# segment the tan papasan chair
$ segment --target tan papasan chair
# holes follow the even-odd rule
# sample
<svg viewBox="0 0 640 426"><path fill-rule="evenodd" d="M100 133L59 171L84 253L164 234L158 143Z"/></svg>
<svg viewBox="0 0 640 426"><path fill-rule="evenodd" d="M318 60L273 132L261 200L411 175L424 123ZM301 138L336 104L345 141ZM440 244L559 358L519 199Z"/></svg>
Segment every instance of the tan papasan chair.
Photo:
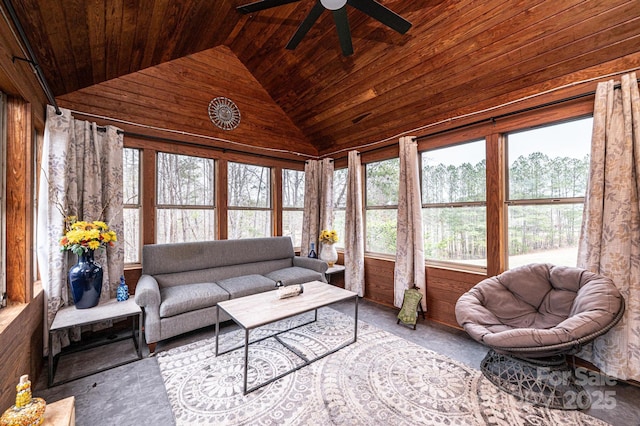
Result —
<svg viewBox="0 0 640 426"><path fill-rule="evenodd" d="M580 268L542 264L530 264L509 270L501 274L481 281L458 299L455 310L457 321L472 338L491 348L481 364L482 373L495 385L519 398L535 404L564 409L577 409L588 408L590 401L589 396L575 379L574 371L567 366L566 355L576 353L585 344L610 330L622 317L625 306L623 298L611 279Z"/></svg>

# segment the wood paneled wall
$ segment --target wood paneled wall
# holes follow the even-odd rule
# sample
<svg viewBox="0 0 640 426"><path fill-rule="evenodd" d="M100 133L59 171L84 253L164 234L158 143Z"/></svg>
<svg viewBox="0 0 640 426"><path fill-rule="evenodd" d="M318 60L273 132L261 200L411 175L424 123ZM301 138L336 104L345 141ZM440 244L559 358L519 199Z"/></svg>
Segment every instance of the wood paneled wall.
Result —
<svg viewBox="0 0 640 426"><path fill-rule="evenodd" d="M40 290L30 304L14 304L4 309L9 312L3 312L4 318L10 317L14 320L5 323L0 317L0 413L15 403L16 388L20 375L29 374L31 382L35 384L43 365L43 333L44 293Z"/></svg>
<svg viewBox="0 0 640 426"><path fill-rule="evenodd" d="M32 67L26 62L14 58L24 58L23 52L15 38L14 33L3 18L0 22L0 91L12 97L23 99L31 104L32 121L35 128L41 131L44 129L46 97L34 74Z"/></svg>
<svg viewBox="0 0 640 426"><path fill-rule="evenodd" d="M432 267L425 267L427 290L427 319L454 327L459 327L455 318L455 305L459 297L487 276L483 274ZM394 275L394 260L376 257L365 257L365 298L374 302L390 307L394 307L394 291L393 287Z"/></svg>
<svg viewBox="0 0 640 426"><path fill-rule="evenodd" d="M455 327L459 327L455 317L455 306L458 298L476 284L486 277L487 275L439 268L426 267L427 293L427 317L434 321Z"/></svg>
<svg viewBox="0 0 640 426"><path fill-rule="evenodd" d="M0 91L7 95L6 109L7 125L7 186L6 225L7 248L5 255L8 296L11 302L8 307L0 310L0 412L15 403L15 387L21 375L28 374L35 384L43 364L42 350L43 340L43 311L44 295L42 291L33 292L33 227L34 161L37 155L34 146L35 131L43 132L46 98L30 66L25 61L13 60L14 56L22 59L23 54L12 32L4 20L0 20Z"/></svg>
<svg viewBox="0 0 640 426"><path fill-rule="evenodd" d="M60 106L73 110L117 120L113 124L129 132L176 139L231 151L236 150L262 155L304 160L309 157L288 154L287 150L315 157L318 152L251 74L229 49L221 46L140 71L64 95L57 98ZM215 97L228 97L238 106L241 118L238 127L230 131L219 129L211 121L208 114L208 103ZM87 120L107 122L88 115Z"/></svg>

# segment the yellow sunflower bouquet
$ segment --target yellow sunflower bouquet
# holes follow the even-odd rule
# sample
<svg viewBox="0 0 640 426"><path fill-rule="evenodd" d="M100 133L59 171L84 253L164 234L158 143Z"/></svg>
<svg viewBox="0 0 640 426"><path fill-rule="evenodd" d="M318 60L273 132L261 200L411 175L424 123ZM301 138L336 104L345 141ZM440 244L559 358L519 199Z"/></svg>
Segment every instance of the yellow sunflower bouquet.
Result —
<svg viewBox="0 0 640 426"><path fill-rule="evenodd" d="M338 242L339 240L337 233L335 230L322 230L319 237L319 241L322 243L327 244L333 244Z"/></svg>
<svg viewBox="0 0 640 426"><path fill-rule="evenodd" d="M95 221L91 222L83 221L78 221L72 217L69 221L69 225L67 231L60 241L61 251L70 251L79 256L90 250L96 250L102 247L113 246L117 239L115 231L111 230L105 222L101 221Z"/></svg>

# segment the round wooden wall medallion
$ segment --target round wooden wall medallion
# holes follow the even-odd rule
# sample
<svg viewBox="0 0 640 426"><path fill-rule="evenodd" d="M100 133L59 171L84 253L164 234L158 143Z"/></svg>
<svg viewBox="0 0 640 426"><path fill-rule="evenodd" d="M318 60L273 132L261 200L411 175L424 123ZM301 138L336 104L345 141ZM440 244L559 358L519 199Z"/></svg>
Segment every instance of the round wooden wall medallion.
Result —
<svg viewBox="0 0 640 426"><path fill-rule="evenodd" d="M217 97L210 101L208 108L208 113L211 120L216 126L224 130L233 130L239 125L241 116L238 108L234 102L227 98L223 97Z"/></svg>

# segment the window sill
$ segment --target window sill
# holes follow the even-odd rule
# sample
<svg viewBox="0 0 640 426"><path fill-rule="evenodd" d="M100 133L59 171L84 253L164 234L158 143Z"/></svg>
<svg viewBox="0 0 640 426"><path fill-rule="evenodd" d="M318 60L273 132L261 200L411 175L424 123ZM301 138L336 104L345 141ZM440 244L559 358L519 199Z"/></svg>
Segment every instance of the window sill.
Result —
<svg viewBox="0 0 640 426"><path fill-rule="evenodd" d="M473 274L484 275L486 276L487 272L487 268L484 266L480 266L468 264L459 264L451 262L447 262L441 261L442 262L426 260L425 265L428 268L447 270L466 273Z"/></svg>
<svg viewBox="0 0 640 426"><path fill-rule="evenodd" d="M29 304L24 303L20 303L8 302L7 306L1 309L0 310L0 334L2 334L5 330L14 320L20 316L20 315Z"/></svg>
<svg viewBox="0 0 640 426"><path fill-rule="evenodd" d="M365 258L369 258L374 259L395 262L396 256L395 254L388 254L369 252L365 252Z"/></svg>
<svg viewBox="0 0 640 426"><path fill-rule="evenodd" d="M29 305L29 303L18 303L9 301L6 307L0 309L0 334L2 334L11 323L14 322ZM38 297L42 291L42 287L39 281L34 284L34 300Z"/></svg>

